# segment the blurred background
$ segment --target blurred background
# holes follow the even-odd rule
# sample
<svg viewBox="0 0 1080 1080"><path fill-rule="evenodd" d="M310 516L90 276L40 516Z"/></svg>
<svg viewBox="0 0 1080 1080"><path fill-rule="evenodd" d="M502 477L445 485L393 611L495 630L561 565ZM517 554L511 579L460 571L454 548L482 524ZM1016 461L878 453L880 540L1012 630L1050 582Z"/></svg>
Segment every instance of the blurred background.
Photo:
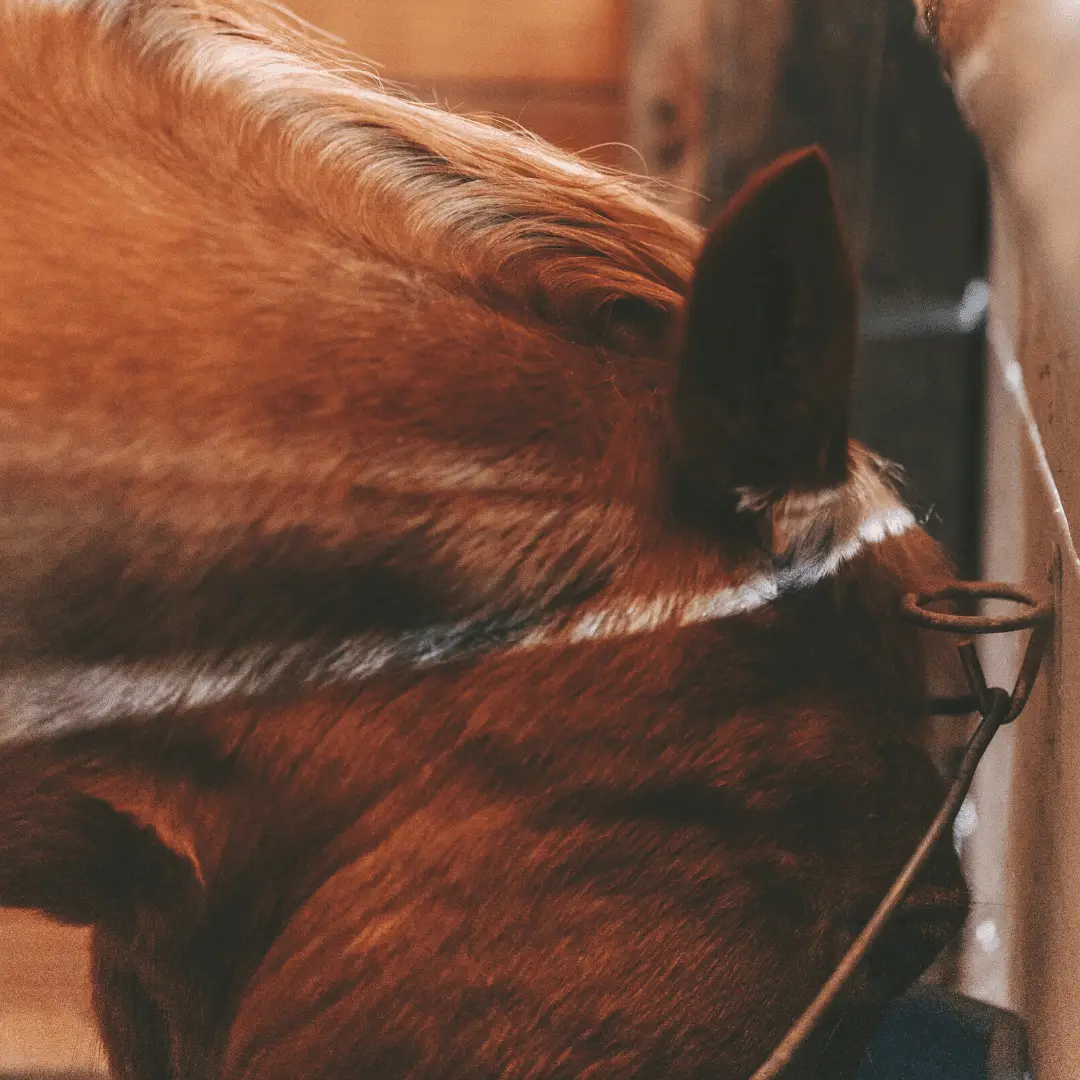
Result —
<svg viewBox="0 0 1080 1080"><path fill-rule="evenodd" d="M663 197L682 213L708 223L750 171L788 149L817 141L836 163L840 194L862 280L864 305L855 397L854 434L906 468L914 500L965 576L978 575L983 403L982 281L986 257L986 185L979 154L965 130L932 52L915 31L911 0L294 0L295 11L369 60L384 79L461 113L499 116L601 164L625 167L664 182ZM52 927L28 914L0 918L0 1072L7 1076L102 1069L88 1004L86 936ZM946 766L956 740L942 727L936 750ZM944 958L934 977L949 984L954 975L955 956Z"/></svg>

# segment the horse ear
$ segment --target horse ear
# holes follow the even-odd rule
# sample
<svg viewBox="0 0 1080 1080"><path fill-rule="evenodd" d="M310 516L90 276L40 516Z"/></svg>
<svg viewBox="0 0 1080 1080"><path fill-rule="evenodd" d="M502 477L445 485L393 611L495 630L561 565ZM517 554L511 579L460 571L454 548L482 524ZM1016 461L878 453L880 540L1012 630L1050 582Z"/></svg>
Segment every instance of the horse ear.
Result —
<svg viewBox="0 0 1080 1080"><path fill-rule="evenodd" d="M855 348L857 297L855 279L839 220L827 156L815 146L784 157L757 175L734 197L710 233L696 269L685 316L673 406L681 466L695 488L709 497L731 495L745 504L768 502L792 491L815 491L841 484L846 477L848 409Z"/></svg>

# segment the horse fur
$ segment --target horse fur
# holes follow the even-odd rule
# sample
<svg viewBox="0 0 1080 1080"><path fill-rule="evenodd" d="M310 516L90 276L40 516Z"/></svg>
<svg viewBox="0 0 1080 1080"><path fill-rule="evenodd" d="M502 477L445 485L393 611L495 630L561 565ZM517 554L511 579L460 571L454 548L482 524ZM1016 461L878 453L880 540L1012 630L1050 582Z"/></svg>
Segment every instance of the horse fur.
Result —
<svg viewBox="0 0 1080 1080"><path fill-rule="evenodd" d="M0 0L0 890L0 900L94 927L96 1005L112 1068L119 1080L518 1077L745 1077L811 996L907 856L941 796L941 782L914 743L923 686L919 642L897 611L904 592L940 585L949 567L896 495L886 466L847 437L855 289L823 155L801 151L756 178L707 236L654 206L639 183L597 170L525 136L470 122L390 93L280 12L243 0ZM967 902L952 850L943 848L888 938L796 1068L818 1079L847 1076L884 1001L916 977L960 923Z"/></svg>

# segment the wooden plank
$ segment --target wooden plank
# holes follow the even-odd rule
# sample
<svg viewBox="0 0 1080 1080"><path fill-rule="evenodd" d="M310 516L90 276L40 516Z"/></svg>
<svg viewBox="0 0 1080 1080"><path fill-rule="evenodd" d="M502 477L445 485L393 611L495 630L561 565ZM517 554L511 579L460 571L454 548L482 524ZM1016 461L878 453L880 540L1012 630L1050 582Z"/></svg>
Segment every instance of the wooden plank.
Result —
<svg viewBox="0 0 1080 1080"><path fill-rule="evenodd" d="M105 1063L90 1002L89 931L62 926L36 914L0 908L0 1074L30 1073L106 1075Z"/></svg>
<svg viewBox="0 0 1080 1080"><path fill-rule="evenodd" d="M586 159L605 165L626 166L628 155L626 144L626 108L620 94L602 88L575 92L557 84L511 83L494 82L478 83L441 82L437 88L414 86L409 88L422 99L435 102L459 114L503 124L517 125L562 149L583 153Z"/></svg>
<svg viewBox="0 0 1080 1080"><path fill-rule="evenodd" d="M1004 997L1028 1022L1036 1075L1049 1080L1072 1080L1080 1069L1080 985L1076 978L1076 958L1080 942L1080 843L1080 785L1080 736L1075 702L1080 691L1080 565L1072 530L1080 516L1080 454L1076 437L1080 415L1077 349L1068 331L1068 316L1059 306L1047 270L1031 240L1028 210L1014 189L1002 182L994 192L995 235L991 275L996 323L988 375L987 573L1021 581L1033 594L1053 597L1056 623L1053 644L1029 706L1015 727L1013 759L992 772L981 766L980 788L973 793L979 817L1004 818L1009 837L975 832L976 886L996 871L1001 884L973 921L965 982L971 991L981 992L994 974ZM1008 686L1018 666L1017 642L1009 642L1011 655L986 671L996 683ZM1009 418L1017 430L1011 445L1000 433Z"/></svg>
<svg viewBox="0 0 1080 1080"><path fill-rule="evenodd" d="M625 31L625 0L395 0L292 0L290 6L303 18L343 39L350 48L378 66L381 74L396 79L469 80L490 79L530 80L539 79L587 83L618 84L624 77Z"/></svg>
<svg viewBox="0 0 1080 1080"><path fill-rule="evenodd" d="M706 147L704 141L705 36L707 24L705 0L631 0L628 33L628 141L639 154L638 166L646 175L666 184L659 192L672 209L693 219L700 218L704 204L699 196L704 183Z"/></svg>

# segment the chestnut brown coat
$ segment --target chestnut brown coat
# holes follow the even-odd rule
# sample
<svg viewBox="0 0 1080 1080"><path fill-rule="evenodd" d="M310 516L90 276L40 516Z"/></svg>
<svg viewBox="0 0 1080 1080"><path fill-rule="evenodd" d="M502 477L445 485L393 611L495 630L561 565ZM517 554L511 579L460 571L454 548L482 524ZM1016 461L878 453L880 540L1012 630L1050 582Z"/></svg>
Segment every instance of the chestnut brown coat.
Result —
<svg viewBox="0 0 1080 1080"><path fill-rule="evenodd" d="M781 161L736 198L708 237L654 206L639 183L596 170L535 141L396 97L279 12L244 0L0 0L0 900L94 927L96 1006L118 1080L745 1078L816 990L902 864L941 797L941 783L914 741L922 690L918 640L897 614L903 592L939 584L948 567L895 495L886 466L847 438L856 295L823 156L810 150ZM798 1076L841 1080L884 1002L920 972L960 923L966 899L952 852L943 850L891 932L797 1067Z"/></svg>

